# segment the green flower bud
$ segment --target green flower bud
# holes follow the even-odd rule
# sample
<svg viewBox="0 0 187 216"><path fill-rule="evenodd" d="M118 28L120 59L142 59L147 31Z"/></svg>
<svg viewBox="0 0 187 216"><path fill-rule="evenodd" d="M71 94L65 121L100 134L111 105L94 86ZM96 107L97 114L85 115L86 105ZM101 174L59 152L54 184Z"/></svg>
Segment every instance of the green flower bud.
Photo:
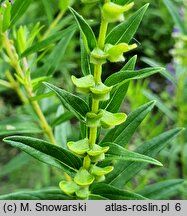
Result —
<svg viewBox="0 0 187 216"><path fill-rule="evenodd" d="M98 48L96 48L91 52L90 61L92 64L98 64L96 65L100 64L104 64L106 61L106 59L108 55L102 50Z"/></svg>
<svg viewBox="0 0 187 216"><path fill-rule="evenodd" d="M116 114L107 111L105 110L101 110L100 112L102 113L101 124L102 127L106 129L107 129L120 124L124 122L126 120L127 116L126 114L122 113L114 113Z"/></svg>
<svg viewBox="0 0 187 216"><path fill-rule="evenodd" d="M97 114L92 112L88 112L86 115L86 125L89 127L96 127L100 126L100 120L102 116L102 114L101 113Z"/></svg>
<svg viewBox="0 0 187 216"><path fill-rule="evenodd" d="M89 189L86 185L86 187L82 187L77 191L76 192L77 197L81 199L88 199L89 193Z"/></svg>
<svg viewBox="0 0 187 216"><path fill-rule="evenodd" d="M93 182L95 178L95 177L88 172L85 168L81 168L77 173L74 179L74 181L77 185L84 186L88 186L93 183Z"/></svg>
<svg viewBox="0 0 187 216"><path fill-rule="evenodd" d="M90 88L95 86L94 77L92 75L88 75L86 76L81 78L77 78L74 76L71 77L73 83L76 87L78 92L84 93L86 94L90 93Z"/></svg>
<svg viewBox="0 0 187 216"><path fill-rule="evenodd" d="M102 155L102 154L107 152L109 149L109 147L108 146L104 147L98 146L100 145L94 144L96 145L93 145L92 149L88 151L87 150L88 155L93 156L97 156Z"/></svg>
<svg viewBox="0 0 187 216"><path fill-rule="evenodd" d="M129 10L133 7L134 3L133 2L125 5L123 6L116 4L112 2L108 2L104 4L102 10L102 15L104 19L108 22L112 22L119 21L123 20L123 13Z"/></svg>
<svg viewBox="0 0 187 216"><path fill-rule="evenodd" d="M90 88L90 90L92 93L93 98L97 100L104 101L109 99L110 97L110 91L112 90L112 86L110 87L108 87L102 83L97 84L95 87Z"/></svg>
<svg viewBox="0 0 187 216"><path fill-rule="evenodd" d="M85 158L84 156L83 165L83 167L88 170L88 167L89 169L91 162L91 160L88 154Z"/></svg>
<svg viewBox="0 0 187 216"><path fill-rule="evenodd" d="M93 165L92 165L90 169L90 173L93 175L97 176L101 176L105 175L109 173L113 170L113 166L109 166L102 168L104 167L100 167Z"/></svg>
<svg viewBox="0 0 187 216"><path fill-rule="evenodd" d="M92 162L94 162L94 163L103 161L105 158L105 154L103 153L97 156L90 156Z"/></svg>
<svg viewBox="0 0 187 216"><path fill-rule="evenodd" d="M106 44L105 47L105 51L108 55L107 59L111 62L117 62L124 61L125 59L123 55L123 53L124 53L136 48L138 46L135 44L129 45L125 43L121 43L116 45Z"/></svg>
<svg viewBox="0 0 187 216"><path fill-rule="evenodd" d="M87 138L80 140L76 142L74 142L72 141L67 143L68 148L73 152L79 155L83 155L82 156L89 150L89 143L88 138Z"/></svg>
<svg viewBox="0 0 187 216"><path fill-rule="evenodd" d="M105 181L105 175L101 175L103 176L96 176L95 178L95 182L101 182Z"/></svg>
<svg viewBox="0 0 187 216"><path fill-rule="evenodd" d="M78 190L79 190L80 187L74 182L70 181L72 182L64 181L64 180L60 182L59 185L60 189L65 193L66 193L66 194L71 196L72 195Z"/></svg>

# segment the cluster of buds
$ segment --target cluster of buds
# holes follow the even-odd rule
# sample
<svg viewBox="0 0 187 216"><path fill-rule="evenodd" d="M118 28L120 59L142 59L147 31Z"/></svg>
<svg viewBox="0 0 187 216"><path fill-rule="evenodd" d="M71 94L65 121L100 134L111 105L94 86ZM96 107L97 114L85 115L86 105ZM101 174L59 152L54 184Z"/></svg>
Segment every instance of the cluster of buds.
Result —
<svg viewBox="0 0 187 216"><path fill-rule="evenodd" d="M124 53L136 48L138 46L135 44L129 45L126 43L120 43L116 45L108 44L105 45L104 50L102 50L98 48L96 48L92 51L91 56L91 63L96 64L102 64L106 63L107 60L111 62L120 62L125 60L123 53Z"/></svg>

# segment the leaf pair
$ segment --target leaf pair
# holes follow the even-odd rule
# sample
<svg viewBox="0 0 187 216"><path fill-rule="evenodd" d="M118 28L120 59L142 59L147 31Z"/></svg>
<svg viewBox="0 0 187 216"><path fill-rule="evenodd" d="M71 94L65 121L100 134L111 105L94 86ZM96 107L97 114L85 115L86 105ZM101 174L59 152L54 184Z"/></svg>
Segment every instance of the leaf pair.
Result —
<svg viewBox="0 0 187 216"><path fill-rule="evenodd" d="M23 151L42 162L53 166L62 170L67 173L73 178L77 171L82 165L82 161L76 156L69 151L60 147L56 146L53 145L45 141L38 139L29 137L19 136L11 136L13 137L8 137L3 140L6 143L18 148Z"/></svg>

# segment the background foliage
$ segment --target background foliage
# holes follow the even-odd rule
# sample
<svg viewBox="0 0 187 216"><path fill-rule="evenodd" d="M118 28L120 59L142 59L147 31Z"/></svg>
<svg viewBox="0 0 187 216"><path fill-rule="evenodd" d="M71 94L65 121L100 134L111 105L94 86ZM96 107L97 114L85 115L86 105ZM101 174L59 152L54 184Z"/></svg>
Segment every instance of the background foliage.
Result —
<svg viewBox="0 0 187 216"><path fill-rule="evenodd" d="M156 153L162 149L159 160L164 164L164 168L148 166L137 175L130 173L129 167L137 165L130 161L124 167L121 161L121 168L127 171L131 180L123 176L127 188L151 199L182 199L187 197L182 183L187 177L187 167L186 163L187 155L186 131L172 141L169 139L179 132L175 129L165 133L160 138L159 134L176 127L186 127L187 122L185 117L187 112L186 97L187 93L186 76L187 67L184 53L186 49L186 28L183 24L187 16L184 7L185 1L149 0L150 6L133 41L139 43L139 49L126 54L127 61L135 54L139 54L136 69L140 70L148 65L155 66L163 66L167 68L166 73L160 73L145 80L131 82L127 94L127 98L121 109L127 113L131 113L130 120L139 112L144 120L129 143L127 138L128 148L139 153L147 153L140 144L149 145L148 140L152 140L154 152L147 156L154 157ZM80 50L80 40L74 20L63 1L56 0L26 1L16 0L13 5L12 17L9 23L12 29L10 33L11 40L15 47L22 62L21 67L27 67L23 59L27 58L29 66L28 77L31 73L33 91L35 95L30 95L31 99L38 102L49 124L54 131L54 138L63 148L68 140L78 140L84 134L79 134L79 124L74 115L60 106L60 102L54 94L44 88L42 82L47 81L71 92L76 92L70 78L72 74L81 77L80 69L87 66L81 65ZM13 134L26 135L52 141L50 131L41 129L41 120L29 105L24 97L20 96L19 88L25 93L24 89L13 84L11 88L1 80L11 80L11 76L15 71L16 65L11 65L10 60L4 52L5 48L1 42L0 65L0 138ZM63 176L59 169L49 167L33 159L29 156L1 142L0 147L0 195L29 188L36 190L45 187L56 186ZM83 4L79 1L67 1L77 11L86 18L96 34L98 34L99 10L92 10L94 4ZM107 81L110 71L118 71L124 66L120 63L109 63L104 68L103 79ZM120 179L115 178L110 173L105 181L113 186L119 185ZM141 7L149 1L135 1L135 6L128 16ZM111 132L105 138L106 142L119 141L120 137L115 138ZM92 188L93 194L104 194L101 187ZM164 148L158 144L160 140L166 140L170 143ZM155 108L150 100L157 100ZM144 168L145 164L139 163L139 167ZM20 178L26 169L27 174ZM3 26L6 30L6 21ZM162 193L157 192L162 188ZM15 12L19 6L19 12ZM118 193L122 197L126 195ZM137 111L131 112L139 107Z"/></svg>

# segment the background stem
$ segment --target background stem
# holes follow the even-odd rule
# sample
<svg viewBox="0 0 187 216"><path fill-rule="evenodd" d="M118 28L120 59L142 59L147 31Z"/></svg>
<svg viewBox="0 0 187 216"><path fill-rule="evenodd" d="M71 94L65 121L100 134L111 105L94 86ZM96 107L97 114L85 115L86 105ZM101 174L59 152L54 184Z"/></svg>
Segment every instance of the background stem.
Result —
<svg viewBox="0 0 187 216"><path fill-rule="evenodd" d="M24 81L25 81L24 86L25 89L27 94L26 96L23 96L23 92L22 94L20 88L18 81L16 83L16 81L12 76L11 74L8 74L9 81L11 82L14 87L14 91L15 90L22 101L22 102L27 103L25 102L29 101L38 117L40 121L40 125L43 130L44 133L48 138L51 143L54 144L56 143L53 133L52 129L49 125L37 101L32 101L32 97L36 96L35 95L32 88L31 80L30 76L28 76L28 80L25 80L25 72L27 72L23 70L19 62L18 55L14 49L13 51L12 45L6 33L3 36L4 46L7 53L10 59L10 62L11 64L14 68L18 76ZM27 62L25 57L24 59L24 65L26 69L27 67Z"/></svg>

